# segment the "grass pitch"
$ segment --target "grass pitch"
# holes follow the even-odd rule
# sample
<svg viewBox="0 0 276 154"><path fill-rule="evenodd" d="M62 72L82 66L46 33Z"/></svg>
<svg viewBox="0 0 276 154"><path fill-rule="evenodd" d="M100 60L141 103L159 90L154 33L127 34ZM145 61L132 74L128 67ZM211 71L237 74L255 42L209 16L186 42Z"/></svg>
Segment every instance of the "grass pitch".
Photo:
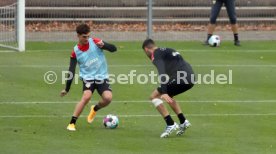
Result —
<svg viewBox="0 0 276 154"><path fill-rule="evenodd" d="M222 73L226 75L230 69L233 73L233 85L221 85L217 84L211 85L197 85L189 91L176 97L192 125L183 136L177 137L174 133L167 139L158 138L166 125L152 104L146 102L150 94L157 86L153 84L112 84L114 102L108 107L99 112L93 124L86 123L85 118L89 111L89 107L84 108L83 116L77 121L77 132L69 132L65 129L69 121L75 105L82 95L82 84L73 84L70 93L64 98L59 98L59 92L66 86L61 83L62 71L68 69L70 54L74 46L74 42L60 43L53 43L31 42L27 43L27 49L26 53L8 52L0 52L0 141L1 153L117 153L163 153L216 154L252 153L261 154L276 154L276 111L276 59L276 41L258 42L250 41L244 42L241 47L235 47L232 42L223 42L222 46L218 48L204 47L198 42L157 42L160 47L169 47L177 49L186 60L192 65L195 72L203 74L215 70L216 74ZM116 53L105 52L109 66L109 73L115 74L128 73L132 70L136 70L138 74L148 73L152 70L157 71L141 50L141 42L113 42L119 48ZM102 117L110 113L118 115L120 122L119 127L113 130L105 129L102 123ZM58 78L56 83L49 85L44 82L44 74L49 71L53 71L57 73ZM89 105L96 103L99 97L96 92ZM173 116L174 120L178 122L177 116Z"/></svg>

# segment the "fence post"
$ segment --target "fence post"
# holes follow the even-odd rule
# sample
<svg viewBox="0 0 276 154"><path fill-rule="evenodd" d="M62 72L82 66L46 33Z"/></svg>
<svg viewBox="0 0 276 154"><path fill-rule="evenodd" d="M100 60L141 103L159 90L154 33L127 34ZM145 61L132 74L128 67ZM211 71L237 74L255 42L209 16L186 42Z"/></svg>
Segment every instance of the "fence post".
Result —
<svg viewBox="0 0 276 154"><path fill-rule="evenodd" d="M147 12L148 10L147 17L147 36L148 40L150 38L152 38L152 8L153 2L152 1L154 0L148 0L148 7Z"/></svg>

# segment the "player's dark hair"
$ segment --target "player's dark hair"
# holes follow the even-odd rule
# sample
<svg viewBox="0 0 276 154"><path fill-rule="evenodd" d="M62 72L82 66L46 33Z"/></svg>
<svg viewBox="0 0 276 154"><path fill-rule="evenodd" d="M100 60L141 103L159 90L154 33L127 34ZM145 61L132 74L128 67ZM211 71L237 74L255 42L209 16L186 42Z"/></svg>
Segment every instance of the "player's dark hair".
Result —
<svg viewBox="0 0 276 154"><path fill-rule="evenodd" d="M88 34L90 31L90 27L86 24L83 23L83 24L78 25L76 29L76 32L80 35L84 34Z"/></svg>
<svg viewBox="0 0 276 154"><path fill-rule="evenodd" d="M142 49L145 49L147 46L147 48L151 48L155 46L155 42L151 39L147 39L143 42L142 47Z"/></svg>

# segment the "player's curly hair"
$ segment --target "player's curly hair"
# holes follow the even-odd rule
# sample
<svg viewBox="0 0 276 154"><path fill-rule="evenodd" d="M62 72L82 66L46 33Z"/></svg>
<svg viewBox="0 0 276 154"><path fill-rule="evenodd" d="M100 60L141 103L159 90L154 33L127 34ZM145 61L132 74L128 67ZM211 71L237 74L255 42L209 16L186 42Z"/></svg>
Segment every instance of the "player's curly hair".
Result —
<svg viewBox="0 0 276 154"><path fill-rule="evenodd" d="M80 35L84 34L88 34L90 32L90 28L87 24L83 23L79 25L76 27L76 32Z"/></svg>

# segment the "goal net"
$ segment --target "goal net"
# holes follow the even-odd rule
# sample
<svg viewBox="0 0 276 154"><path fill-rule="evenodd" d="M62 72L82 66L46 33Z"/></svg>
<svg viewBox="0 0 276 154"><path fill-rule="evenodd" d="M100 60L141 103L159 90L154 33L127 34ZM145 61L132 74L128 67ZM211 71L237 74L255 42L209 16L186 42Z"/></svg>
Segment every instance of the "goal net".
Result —
<svg viewBox="0 0 276 154"><path fill-rule="evenodd" d="M3 49L10 49L20 51L24 51L25 49L25 0L21 0L7 1L3 0L5 1L0 2L0 48Z"/></svg>

